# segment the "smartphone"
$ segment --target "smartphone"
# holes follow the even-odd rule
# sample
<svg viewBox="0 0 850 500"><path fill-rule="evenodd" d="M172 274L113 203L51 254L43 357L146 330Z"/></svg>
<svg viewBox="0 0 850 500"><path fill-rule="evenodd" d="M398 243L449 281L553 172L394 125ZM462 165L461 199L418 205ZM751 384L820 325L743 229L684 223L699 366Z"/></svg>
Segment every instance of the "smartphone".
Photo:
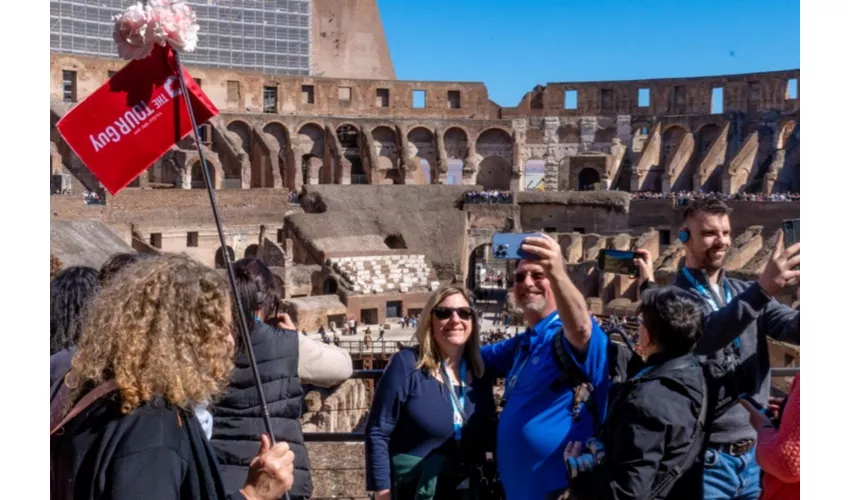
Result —
<svg viewBox="0 0 850 500"><path fill-rule="evenodd" d="M767 415L768 410L748 394L740 394L738 400L745 400L748 402L762 414Z"/></svg>
<svg viewBox="0 0 850 500"><path fill-rule="evenodd" d="M639 257L637 252L608 249L604 249L599 252L597 265L601 271L632 276L638 276L638 269L633 260Z"/></svg>
<svg viewBox="0 0 850 500"><path fill-rule="evenodd" d="M800 219L789 219L782 221L782 228L784 235L784 244L786 249L800 241Z"/></svg>
<svg viewBox="0 0 850 500"><path fill-rule="evenodd" d="M521 259L536 260L538 256L524 251L520 248L524 240L529 237L543 237L538 233L497 233L493 235L492 244L492 254L495 259L506 260L517 260Z"/></svg>

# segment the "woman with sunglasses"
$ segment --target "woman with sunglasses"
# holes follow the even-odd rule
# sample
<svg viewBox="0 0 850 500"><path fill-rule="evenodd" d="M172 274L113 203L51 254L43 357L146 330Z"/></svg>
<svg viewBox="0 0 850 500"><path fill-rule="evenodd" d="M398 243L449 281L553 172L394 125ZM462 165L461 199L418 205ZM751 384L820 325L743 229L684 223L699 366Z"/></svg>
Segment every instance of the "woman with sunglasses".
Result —
<svg viewBox="0 0 850 500"><path fill-rule="evenodd" d="M416 334L419 346L401 350L393 356L376 388L366 428L366 452L367 490L376 492L376 499L477 499L478 467L484 460L486 447L494 441L495 402L492 393L492 382L484 379L484 365L480 354L479 323L467 291L461 287L450 285L436 291L424 307Z"/></svg>

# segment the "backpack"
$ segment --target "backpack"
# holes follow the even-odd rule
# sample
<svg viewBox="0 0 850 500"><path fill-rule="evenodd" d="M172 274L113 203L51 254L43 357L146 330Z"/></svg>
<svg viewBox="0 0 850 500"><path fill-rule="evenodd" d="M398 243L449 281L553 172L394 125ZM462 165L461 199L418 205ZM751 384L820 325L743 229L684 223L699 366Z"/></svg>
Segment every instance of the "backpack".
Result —
<svg viewBox="0 0 850 500"><path fill-rule="evenodd" d="M53 446L53 437L62 435L65 425L102 397L118 389L117 383L111 380L96 387L87 393L66 413L64 411L69 402L70 390L64 383L64 376L51 386L51 409L50 424L51 450ZM51 498L57 498L58 492L52 464L52 452L51 454L50 470L51 490ZM72 498L73 486L66 486L63 498Z"/></svg>

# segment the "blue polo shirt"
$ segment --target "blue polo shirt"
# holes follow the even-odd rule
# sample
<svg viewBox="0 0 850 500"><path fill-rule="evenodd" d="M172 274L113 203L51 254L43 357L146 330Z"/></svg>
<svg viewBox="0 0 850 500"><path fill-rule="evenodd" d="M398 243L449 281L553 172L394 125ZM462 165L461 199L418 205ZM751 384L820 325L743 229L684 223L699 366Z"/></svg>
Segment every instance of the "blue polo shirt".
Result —
<svg viewBox="0 0 850 500"><path fill-rule="evenodd" d="M488 373L495 377L506 377L507 402L499 418L496 455L499 472L508 500L536 500L545 498L548 492L567 487L566 470L563 455L566 444L573 441L584 442L594 434L593 416L585 404L581 407L575 420L572 413L573 391L567 387L554 392L549 386L557 378L559 371L555 361L552 343L556 335L563 335L563 325L555 311L524 333L508 340L482 347L482 356ZM607 396L610 383L607 356L608 337L592 317L592 333L587 352L578 358L569 341L565 343L569 356L585 372L595 389L593 394L602 419L607 405ZM512 390L508 386L513 376L518 377Z"/></svg>

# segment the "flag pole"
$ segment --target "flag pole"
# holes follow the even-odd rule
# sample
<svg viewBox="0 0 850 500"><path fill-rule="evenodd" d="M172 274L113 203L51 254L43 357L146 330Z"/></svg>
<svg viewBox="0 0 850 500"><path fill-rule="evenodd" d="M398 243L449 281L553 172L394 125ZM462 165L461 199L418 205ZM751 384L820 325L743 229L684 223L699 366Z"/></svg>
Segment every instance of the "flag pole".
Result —
<svg viewBox="0 0 850 500"><path fill-rule="evenodd" d="M187 90L182 62L178 51L172 48L177 68L182 95L186 104L194 135L204 180L207 189L220 242L224 261L234 299L243 341L247 352L254 380L259 397L264 424L272 444L276 442L264 393L262 387L262 383L250 337L250 330L237 287L233 266L226 242L216 202L215 193L211 180L208 164L201 147L199 128L193 112L190 96ZM290 498L287 492L285 498Z"/></svg>

